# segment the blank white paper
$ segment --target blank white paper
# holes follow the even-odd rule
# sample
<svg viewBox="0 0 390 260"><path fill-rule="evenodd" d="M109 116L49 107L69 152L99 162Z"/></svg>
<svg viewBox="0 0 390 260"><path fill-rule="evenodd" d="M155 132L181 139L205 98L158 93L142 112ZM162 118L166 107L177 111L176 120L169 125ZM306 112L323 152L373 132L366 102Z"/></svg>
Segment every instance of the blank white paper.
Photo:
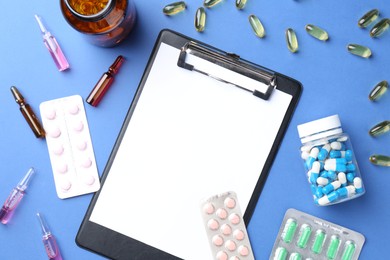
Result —
<svg viewBox="0 0 390 260"><path fill-rule="evenodd" d="M90 217L91 221L184 259L213 259L208 242L200 211L200 201L213 195L227 191L236 191L242 212L244 213L291 100L292 96L275 89L269 100L263 100L246 91L198 73L178 67L177 62L180 50L166 44L162 43L135 109L104 185ZM208 62L211 70L217 65Z"/></svg>

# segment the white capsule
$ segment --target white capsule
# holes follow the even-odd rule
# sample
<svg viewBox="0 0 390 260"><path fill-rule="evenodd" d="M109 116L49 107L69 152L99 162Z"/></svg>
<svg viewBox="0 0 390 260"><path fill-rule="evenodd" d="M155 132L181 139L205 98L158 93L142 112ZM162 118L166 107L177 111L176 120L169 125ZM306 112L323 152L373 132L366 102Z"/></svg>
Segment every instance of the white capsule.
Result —
<svg viewBox="0 0 390 260"><path fill-rule="evenodd" d="M314 163L313 161L312 170L311 168L312 173L319 174L320 172L321 165L320 162L316 161Z"/></svg>
<svg viewBox="0 0 390 260"><path fill-rule="evenodd" d="M332 142L331 144L331 148L334 150L344 150L344 146L345 147L341 142Z"/></svg>
<svg viewBox="0 0 390 260"><path fill-rule="evenodd" d="M301 153L301 157L303 160L307 160L309 158L310 154L308 151L304 151Z"/></svg>
<svg viewBox="0 0 390 260"><path fill-rule="evenodd" d="M311 148L312 150L313 145L305 145L301 147L301 151L304 152L310 152Z"/></svg>
<svg viewBox="0 0 390 260"><path fill-rule="evenodd" d="M339 174L338 172L338 180L340 181L341 185L341 186L345 186L347 184L347 180L346 175L344 172L340 172Z"/></svg>
<svg viewBox="0 0 390 260"><path fill-rule="evenodd" d="M319 151L319 148L315 147L311 149L310 153L310 157L317 159Z"/></svg>
<svg viewBox="0 0 390 260"><path fill-rule="evenodd" d="M327 185L329 182L330 181L326 178L322 177L318 177L317 180L317 184L323 186Z"/></svg>
<svg viewBox="0 0 390 260"><path fill-rule="evenodd" d="M357 190L358 189L362 188L362 179L359 177L355 177L353 181L354 186Z"/></svg>
<svg viewBox="0 0 390 260"><path fill-rule="evenodd" d="M344 142L348 140L348 137L346 136L345 136L338 138L337 141L340 142Z"/></svg>

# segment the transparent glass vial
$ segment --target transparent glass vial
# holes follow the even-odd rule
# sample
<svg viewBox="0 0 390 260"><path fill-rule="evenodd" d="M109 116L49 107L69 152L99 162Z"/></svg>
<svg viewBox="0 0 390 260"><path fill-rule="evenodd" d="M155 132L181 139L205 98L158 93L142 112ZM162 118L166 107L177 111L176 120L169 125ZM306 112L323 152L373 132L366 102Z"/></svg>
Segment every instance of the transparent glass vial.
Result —
<svg viewBox="0 0 390 260"><path fill-rule="evenodd" d="M302 145L300 150L308 180L313 194L313 198L317 205L324 206L338 203L350 200L358 197L364 194L365 192L361 176L349 136L343 132L338 114L303 124L297 126Z"/></svg>
<svg viewBox="0 0 390 260"><path fill-rule="evenodd" d="M76 30L83 34L89 42L95 45L103 47L112 47L123 41L131 31L134 26L136 19L136 10L132 0L60 0L61 10L67 22Z"/></svg>

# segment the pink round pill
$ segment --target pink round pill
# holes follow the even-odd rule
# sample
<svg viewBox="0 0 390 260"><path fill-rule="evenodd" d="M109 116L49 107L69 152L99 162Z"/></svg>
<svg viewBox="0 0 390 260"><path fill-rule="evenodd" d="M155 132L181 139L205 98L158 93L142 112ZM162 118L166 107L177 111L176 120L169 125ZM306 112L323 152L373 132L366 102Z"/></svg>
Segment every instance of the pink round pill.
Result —
<svg viewBox="0 0 390 260"><path fill-rule="evenodd" d="M47 119L51 120L55 119L56 115L56 113L55 109L51 108L47 108L44 114Z"/></svg>
<svg viewBox="0 0 390 260"><path fill-rule="evenodd" d="M49 128L51 129L47 130L48 135L53 138L58 138L61 134L61 130L57 127L52 127L54 128Z"/></svg>
<svg viewBox="0 0 390 260"><path fill-rule="evenodd" d="M229 208L229 209L233 209L236 205L236 200L235 202L234 198L227 197L224 202L225 206Z"/></svg>
<svg viewBox="0 0 390 260"><path fill-rule="evenodd" d="M216 211L216 215L221 219L226 219L228 214L228 213L225 209L221 208L220 208Z"/></svg>
<svg viewBox="0 0 390 260"><path fill-rule="evenodd" d="M92 162L90 158L86 158L81 161L81 166L85 168L89 168L92 164Z"/></svg>
<svg viewBox="0 0 390 260"><path fill-rule="evenodd" d="M227 224L223 224L220 229L222 233L222 234L227 236L231 234L232 232L232 228Z"/></svg>
<svg viewBox="0 0 390 260"><path fill-rule="evenodd" d="M227 242L226 240L225 247L225 248L229 250L230 251L235 251L236 249L236 243L232 240L228 240Z"/></svg>
<svg viewBox="0 0 390 260"><path fill-rule="evenodd" d="M59 145L55 145L52 150L52 151L55 155L59 155L58 156L63 154L64 150L64 148L62 144L57 144Z"/></svg>
<svg viewBox="0 0 390 260"><path fill-rule="evenodd" d="M229 217L230 222L235 225L239 224L240 222L240 218L238 214L234 213L232 213Z"/></svg>
<svg viewBox="0 0 390 260"><path fill-rule="evenodd" d="M68 104L68 112L73 115L76 115L79 111L79 106L78 108L77 104L70 104L72 103Z"/></svg>
<svg viewBox="0 0 390 260"><path fill-rule="evenodd" d="M66 192L69 191L72 185L70 181L65 179L62 179L60 182L60 186L62 190L62 191Z"/></svg>
<svg viewBox="0 0 390 260"><path fill-rule="evenodd" d="M95 181L95 179L92 175L88 174L85 174L85 176L83 176L84 183L90 186L91 185L93 185Z"/></svg>
<svg viewBox="0 0 390 260"><path fill-rule="evenodd" d="M76 145L77 147L80 151L84 151L87 147L87 142L83 140L78 140Z"/></svg>
<svg viewBox="0 0 390 260"><path fill-rule="evenodd" d="M247 246L243 245L242 245L238 247L238 251L241 256L248 256L249 254L249 248Z"/></svg>
<svg viewBox="0 0 390 260"><path fill-rule="evenodd" d="M226 260L228 259L228 255L227 253L223 251L219 251L216 255L216 259L219 260Z"/></svg>
<svg viewBox="0 0 390 260"><path fill-rule="evenodd" d="M209 202L205 204L203 208L203 210L206 214L211 215L209 214L213 214L215 209L213 204Z"/></svg>
<svg viewBox="0 0 390 260"><path fill-rule="evenodd" d="M74 131L79 132L80 132L84 129L84 125L82 121L78 121L74 123L73 126Z"/></svg>
<svg viewBox="0 0 390 260"><path fill-rule="evenodd" d="M57 171L62 174L66 173L68 171L68 167L66 163L62 163L57 166Z"/></svg>
<svg viewBox="0 0 390 260"><path fill-rule="evenodd" d="M212 239L212 241L215 246L219 246L223 245L224 241L224 239L219 235L215 235Z"/></svg>
<svg viewBox="0 0 390 260"><path fill-rule="evenodd" d="M240 241L244 239L245 238L245 234L242 230L238 229L234 231L233 234L233 235L235 239Z"/></svg>
<svg viewBox="0 0 390 260"><path fill-rule="evenodd" d="M214 219L210 219L208 222L208 225L209 229L213 230L217 230L219 227L219 223L218 221Z"/></svg>

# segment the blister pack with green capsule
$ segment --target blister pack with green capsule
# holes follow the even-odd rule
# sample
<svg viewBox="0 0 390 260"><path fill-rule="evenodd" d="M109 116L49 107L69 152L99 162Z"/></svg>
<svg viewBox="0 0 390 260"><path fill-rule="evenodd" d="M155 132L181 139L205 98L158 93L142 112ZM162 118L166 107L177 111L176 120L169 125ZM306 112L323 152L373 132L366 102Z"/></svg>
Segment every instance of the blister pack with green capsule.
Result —
<svg viewBox="0 0 390 260"><path fill-rule="evenodd" d="M287 210L281 225L269 259L274 260L357 260L359 256L365 241L365 237L360 233L297 210L292 208Z"/></svg>

